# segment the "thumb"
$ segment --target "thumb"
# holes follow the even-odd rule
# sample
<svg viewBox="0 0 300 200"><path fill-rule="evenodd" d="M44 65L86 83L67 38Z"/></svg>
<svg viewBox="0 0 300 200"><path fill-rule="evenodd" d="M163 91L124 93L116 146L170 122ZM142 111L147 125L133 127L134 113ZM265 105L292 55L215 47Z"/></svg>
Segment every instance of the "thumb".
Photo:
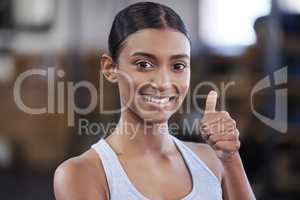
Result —
<svg viewBox="0 0 300 200"><path fill-rule="evenodd" d="M213 91L210 91L207 97L206 102L205 109L204 113L213 112L215 112L215 110L217 102L217 98L218 96L216 91L212 90Z"/></svg>

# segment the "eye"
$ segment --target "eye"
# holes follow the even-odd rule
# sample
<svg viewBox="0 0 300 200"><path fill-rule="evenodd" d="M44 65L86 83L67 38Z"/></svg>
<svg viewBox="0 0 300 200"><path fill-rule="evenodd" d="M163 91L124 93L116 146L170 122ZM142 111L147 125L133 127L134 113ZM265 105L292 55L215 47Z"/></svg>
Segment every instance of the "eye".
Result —
<svg viewBox="0 0 300 200"><path fill-rule="evenodd" d="M153 66L150 62L144 61L140 61L135 64L140 68L147 69L154 67Z"/></svg>
<svg viewBox="0 0 300 200"><path fill-rule="evenodd" d="M186 65L182 63L177 63L172 66L175 71L180 71L185 69L186 67Z"/></svg>

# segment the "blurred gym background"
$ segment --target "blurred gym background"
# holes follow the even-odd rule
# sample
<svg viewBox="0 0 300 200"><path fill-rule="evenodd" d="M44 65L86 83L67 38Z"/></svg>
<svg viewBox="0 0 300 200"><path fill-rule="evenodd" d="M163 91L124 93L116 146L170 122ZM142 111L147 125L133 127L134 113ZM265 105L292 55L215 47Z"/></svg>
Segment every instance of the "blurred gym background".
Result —
<svg viewBox="0 0 300 200"><path fill-rule="evenodd" d="M235 82L235 85L228 89L226 95L226 108L237 122L240 131L242 144L240 152L249 178L258 199L269 200L281 200L300 199L300 107L300 95L298 87L300 83L300 0L191 0L187 1L177 0L162 0L158 1L171 7L180 14L189 29L193 42L191 92L200 81L210 81L219 86L223 83ZM54 199L52 181L54 169L64 160L81 153L86 150L104 134L100 131L95 134L82 134L79 129L79 119L85 119L92 123L102 123L117 122L118 114L110 115L99 113L98 109L101 104L106 108L118 108L119 98L116 87L106 82L102 83L105 96L98 103L97 109L86 115L75 114L75 125L71 127L67 125L66 99L64 112L58 114L56 105L54 113L35 115L26 113L19 109L14 100L13 91L15 81L21 73L31 69L62 69L65 73L63 77L56 77L56 81L66 84L69 80L75 83L83 80L91 82L99 90L99 59L101 54L107 51L107 40L113 18L119 10L138 1L130 0L0 0L0 173L0 200L25 200ZM288 88L288 132L283 134L268 126L255 117L251 110L250 103L251 91L258 81L284 66L288 66L288 83L279 88ZM48 81L46 76L33 76L24 81L21 95L24 103L33 108L47 107L49 101L47 93ZM261 90L254 98L255 110L270 118L274 118L275 96L276 86ZM76 92L75 101L78 106L84 108L90 103L90 95L86 90L81 89ZM170 120L180 123L185 119L193 120L202 116L196 112L192 114L178 113ZM195 134L184 134L179 130L176 134L180 139L201 142L201 138ZM200 93L205 94L211 88L201 88ZM199 101L199 107L204 106L203 101ZM63 95L67 96L65 87Z"/></svg>

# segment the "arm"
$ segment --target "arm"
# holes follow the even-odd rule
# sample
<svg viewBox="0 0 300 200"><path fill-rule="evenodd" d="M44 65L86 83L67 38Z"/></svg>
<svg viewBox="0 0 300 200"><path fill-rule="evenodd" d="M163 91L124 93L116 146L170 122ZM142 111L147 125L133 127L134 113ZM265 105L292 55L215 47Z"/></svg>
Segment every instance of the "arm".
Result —
<svg viewBox="0 0 300 200"><path fill-rule="evenodd" d="M224 111L215 111L216 104L217 100L217 92L210 92L207 97L205 110L204 115L200 122L200 129L202 136L206 141L214 150L221 163L223 168L222 181L222 186L225 199L236 200L244 199L249 200L255 199L254 193L251 188L244 170L242 162L239 155L238 151L240 147L239 135L239 131L237 130L235 121L231 118L228 112Z"/></svg>
<svg viewBox="0 0 300 200"><path fill-rule="evenodd" d="M256 199L249 183L247 177L245 173L241 159L238 153L235 153L230 160L224 161L222 162L224 170L223 175L222 186L225 200L238 199L243 199L248 200Z"/></svg>
<svg viewBox="0 0 300 200"><path fill-rule="evenodd" d="M54 191L56 200L105 200L107 199L105 195L105 189L95 182L91 174L85 164L80 162L79 158L75 158L68 160L63 163L56 169L54 177Z"/></svg>

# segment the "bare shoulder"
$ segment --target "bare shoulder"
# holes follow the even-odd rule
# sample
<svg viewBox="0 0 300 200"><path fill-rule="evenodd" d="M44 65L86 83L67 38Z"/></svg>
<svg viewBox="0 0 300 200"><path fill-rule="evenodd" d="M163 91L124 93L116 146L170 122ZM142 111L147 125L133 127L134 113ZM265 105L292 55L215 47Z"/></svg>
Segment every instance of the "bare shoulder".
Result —
<svg viewBox="0 0 300 200"><path fill-rule="evenodd" d="M56 200L79 200L83 199L96 200L103 200L107 199L107 185L104 170L100 160L98 156L94 150L90 149L84 153L79 156L71 158L65 161L59 165L55 172L54 177L54 191Z"/></svg>
<svg viewBox="0 0 300 200"><path fill-rule="evenodd" d="M220 182L222 181L223 168L221 163L217 156L216 155L215 151L207 144L203 143L189 142L182 142L186 145L205 163L209 169L213 172Z"/></svg>

